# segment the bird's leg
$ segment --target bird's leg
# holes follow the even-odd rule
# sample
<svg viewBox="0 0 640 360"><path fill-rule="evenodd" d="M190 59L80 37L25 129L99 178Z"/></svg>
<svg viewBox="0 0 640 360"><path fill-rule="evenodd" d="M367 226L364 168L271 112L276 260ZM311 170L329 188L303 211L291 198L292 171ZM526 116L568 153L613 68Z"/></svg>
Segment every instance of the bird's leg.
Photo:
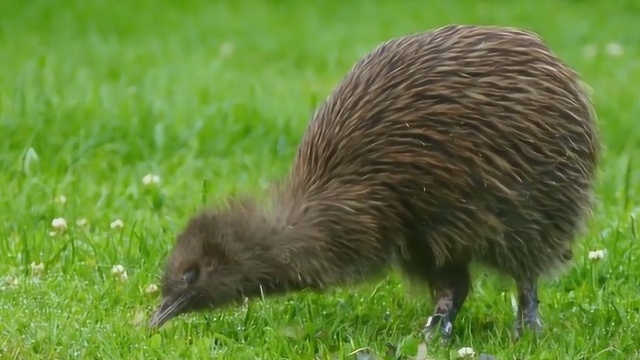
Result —
<svg viewBox="0 0 640 360"><path fill-rule="evenodd" d="M463 264L448 264L437 268L430 278L431 287L435 296L436 305L433 314L429 317L423 330L425 337L429 339L433 338L437 329L439 329L443 340L447 341L451 339L453 324L467 297L471 286L468 264Z"/></svg>
<svg viewBox="0 0 640 360"><path fill-rule="evenodd" d="M538 295L537 281L534 279L528 278L530 279L520 279L516 280L516 283L518 295L518 309L517 316L514 328L514 340L518 339L523 335L523 331L525 327L535 332L533 333L540 334L542 327L538 309L539 302Z"/></svg>

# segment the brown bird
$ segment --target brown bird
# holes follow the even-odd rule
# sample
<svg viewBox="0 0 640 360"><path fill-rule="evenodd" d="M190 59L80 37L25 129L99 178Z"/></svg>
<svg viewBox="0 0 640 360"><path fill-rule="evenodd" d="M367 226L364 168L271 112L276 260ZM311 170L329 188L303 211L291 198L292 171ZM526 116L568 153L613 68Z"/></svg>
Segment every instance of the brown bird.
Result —
<svg viewBox="0 0 640 360"><path fill-rule="evenodd" d="M408 278L421 281L431 290L436 306L423 331L430 336L440 331L449 340L455 319L471 289L469 266L474 261L515 279L519 304L514 337L521 337L524 326L539 332L542 328L538 313L538 279L564 265L572 258L571 246L584 232L594 204L594 182L601 151L595 112L579 76L556 56L536 33L520 29L494 26L448 25L431 31L403 36L386 42L361 59L313 115L287 177L270 191L265 204L247 198L231 200L228 206L202 212L193 217L178 238L167 263L162 286L164 300L149 322L155 328L179 314L219 307L260 295L274 295L309 288L319 291L382 276L391 266L398 266Z"/></svg>

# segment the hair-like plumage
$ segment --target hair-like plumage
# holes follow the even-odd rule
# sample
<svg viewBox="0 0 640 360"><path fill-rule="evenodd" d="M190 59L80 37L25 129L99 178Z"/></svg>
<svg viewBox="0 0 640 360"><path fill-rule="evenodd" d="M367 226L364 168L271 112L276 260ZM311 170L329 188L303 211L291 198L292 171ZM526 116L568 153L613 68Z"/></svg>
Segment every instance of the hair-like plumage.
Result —
<svg viewBox="0 0 640 360"><path fill-rule="evenodd" d="M271 193L270 206L262 208L245 201L197 215L179 237L166 269L163 291L167 299L176 299L188 289L199 301L183 308L182 312L226 303L262 293L275 293L308 287L320 289L370 277L397 263L408 274L434 284L434 269L453 263L481 262L517 279L536 278L552 271L569 259L574 239L583 231L593 203L593 185L600 154L595 112L577 74L553 54L538 36L528 31L503 27L454 25L389 40L361 59L315 113L301 143L289 175ZM200 269L191 286L182 278L188 269Z"/></svg>

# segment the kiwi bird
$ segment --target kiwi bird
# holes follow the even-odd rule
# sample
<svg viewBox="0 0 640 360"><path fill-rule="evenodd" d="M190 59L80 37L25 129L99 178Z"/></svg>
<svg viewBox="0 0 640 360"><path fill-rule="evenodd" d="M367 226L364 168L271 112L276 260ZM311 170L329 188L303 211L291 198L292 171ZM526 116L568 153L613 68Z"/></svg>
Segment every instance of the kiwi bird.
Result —
<svg viewBox="0 0 640 360"><path fill-rule="evenodd" d="M268 191L266 202L248 196L229 199L226 205L204 209L193 215L179 235L165 265L162 286L163 301L151 318L150 325L158 328L177 315L225 306L254 296L283 294L304 289L322 290L372 279L396 267L409 279L422 282L431 292L434 309L422 331L429 337L438 334L449 340L456 316L471 292L470 264L479 263L513 279L518 296L518 310L513 333L518 339L526 328L539 333L543 328L539 315L538 287L541 277L552 274L570 262L574 243L585 234L595 201L594 184L601 153L595 111L581 77L554 54L538 34L528 30L502 26L450 25L428 31L404 35L384 42L358 61L312 116L288 173Z"/></svg>

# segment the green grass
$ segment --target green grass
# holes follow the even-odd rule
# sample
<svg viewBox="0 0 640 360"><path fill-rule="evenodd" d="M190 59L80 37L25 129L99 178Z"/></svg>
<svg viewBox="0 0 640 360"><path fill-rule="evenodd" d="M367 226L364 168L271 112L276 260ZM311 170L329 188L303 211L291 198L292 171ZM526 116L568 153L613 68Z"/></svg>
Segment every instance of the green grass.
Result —
<svg viewBox="0 0 640 360"><path fill-rule="evenodd" d="M363 346L382 356L389 341L407 358L416 354L419 339L417 334L432 309L425 296L411 291L396 273L383 282L336 290L322 297L305 293L251 302L248 307L181 317L154 334L145 328L149 313L159 302L158 294L145 294L146 285L157 282L165 256L186 219L197 209L236 193L260 193L266 183L285 174L312 112L359 57L387 38L451 23L477 23L519 26L537 30L563 59L580 72L592 88L606 150L598 185L599 204L590 231L575 250L576 259L569 271L544 283L540 296L546 331L541 341L526 338L514 345L508 340L513 318L511 283L477 271L474 280L475 291L456 324L456 337L450 349L430 348L430 357L452 358L463 345L502 359L640 359L640 305L638 228L640 179L640 99L640 3L631 0L605 1L538 0L529 2L415 1L329 1L313 3L275 1L79 1L0 1L0 298L0 359L123 359L158 358L283 359L345 358ZM163 183L156 189L146 189L140 180L148 173L160 174ZM65 234L51 237L51 221L59 216L68 220ZM593 263L586 258L589 250L608 249L606 260ZM120 282L110 272L119 263L128 271L128 281ZM606 54L608 43L619 43L625 51L620 57ZM110 223L120 218L125 228L112 231ZM589 44L598 49L594 57L584 55ZM36 275L31 263L43 263L44 271ZM64 205L53 201L60 194L68 199ZM88 220L87 227L75 226L80 217Z"/></svg>

